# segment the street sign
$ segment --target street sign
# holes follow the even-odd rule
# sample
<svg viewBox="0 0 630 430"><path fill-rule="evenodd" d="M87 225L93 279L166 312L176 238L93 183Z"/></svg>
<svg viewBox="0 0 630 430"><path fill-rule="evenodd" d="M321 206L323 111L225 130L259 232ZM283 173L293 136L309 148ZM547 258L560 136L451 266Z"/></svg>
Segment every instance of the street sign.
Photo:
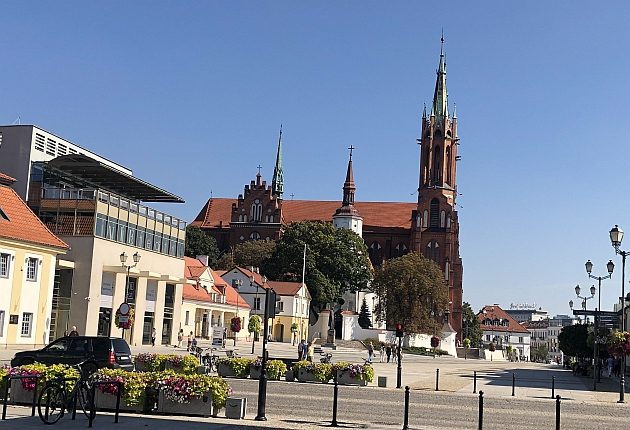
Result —
<svg viewBox="0 0 630 430"><path fill-rule="evenodd" d="M572 315L580 315L593 316L598 315L598 317L620 317L620 313L619 313L612 311L606 311L584 310L574 310Z"/></svg>
<svg viewBox="0 0 630 430"><path fill-rule="evenodd" d="M129 322L129 318L128 315L121 315L123 314L119 315L119 324L127 324Z"/></svg>
<svg viewBox="0 0 630 430"><path fill-rule="evenodd" d="M129 314L130 309L130 305L127 303L122 303L119 307L119 309L118 310L121 316L125 316Z"/></svg>

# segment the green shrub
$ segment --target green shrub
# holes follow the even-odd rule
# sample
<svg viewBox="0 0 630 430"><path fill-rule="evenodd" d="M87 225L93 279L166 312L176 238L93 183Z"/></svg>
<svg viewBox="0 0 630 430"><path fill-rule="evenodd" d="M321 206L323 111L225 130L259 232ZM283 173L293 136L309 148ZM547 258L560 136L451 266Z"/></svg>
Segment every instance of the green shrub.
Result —
<svg viewBox="0 0 630 430"><path fill-rule="evenodd" d="M238 357L234 358L223 358L218 360L218 364L223 364L229 367L237 378L245 378L249 375L250 367L255 360L253 359Z"/></svg>

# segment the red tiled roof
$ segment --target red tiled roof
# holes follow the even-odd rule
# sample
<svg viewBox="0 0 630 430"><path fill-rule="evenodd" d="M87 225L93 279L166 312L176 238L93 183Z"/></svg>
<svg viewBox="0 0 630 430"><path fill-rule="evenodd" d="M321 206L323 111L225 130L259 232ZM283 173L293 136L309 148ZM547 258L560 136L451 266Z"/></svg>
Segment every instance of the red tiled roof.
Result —
<svg viewBox="0 0 630 430"><path fill-rule="evenodd" d="M300 282L290 282L272 281L268 281L268 285L278 294L280 295L293 296L297 294L301 287L302 283Z"/></svg>
<svg viewBox="0 0 630 430"><path fill-rule="evenodd" d="M69 246L50 231L32 211L13 189L6 186L0 186L0 208L8 218L0 217L0 237L48 246L65 250L69 249Z"/></svg>
<svg viewBox="0 0 630 430"><path fill-rule="evenodd" d="M4 184L9 185L17 181L16 180L16 179L12 177L1 172L0 173L0 183Z"/></svg>
<svg viewBox="0 0 630 430"><path fill-rule="evenodd" d="M184 258L186 266L201 267L206 267L201 261L195 258L184 256Z"/></svg>
<svg viewBox="0 0 630 430"><path fill-rule="evenodd" d="M193 284L184 284L182 293L184 299L194 300L201 301L209 302L213 302L211 295L203 288L198 288Z"/></svg>
<svg viewBox="0 0 630 430"><path fill-rule="evenodd" d="M363 218L363 226L368 227L396 227L411 228L411 211L417 208L417 203L397 202L355 202L355 206ZM341 201L283 200L282 205L283 222L288 224L292 222L312 220L331 221L334 213L341 205ZM202 227L220 227L228 228L231 218L232 204L237 202L237 199L221 198L211 198L204 206L191 225Z"/></svg>
<svg viewBox="0 0 630 430"><path fill-rule="evenodd" d="M530 332L515 320L506 312L497 305L487 305L476 315L480 323L480 328L485 331L506 332L513 332L528 333ZM494 320L497 319L500 321L505 320L509 321L507 326L499 325L486 325L482 322L486 319Z"/></svg>

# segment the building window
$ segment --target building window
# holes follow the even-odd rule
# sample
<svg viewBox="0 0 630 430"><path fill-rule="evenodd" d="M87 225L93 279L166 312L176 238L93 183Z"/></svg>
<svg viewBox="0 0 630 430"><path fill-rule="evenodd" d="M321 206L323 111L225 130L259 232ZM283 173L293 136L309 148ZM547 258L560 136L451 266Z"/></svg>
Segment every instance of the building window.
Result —
<svg viewBox="0 0 630 430"><path fill-rule="evenodd" d="M189 325L189 311L186 311L185 316L185 325Z"/></svg>
<svg viewBox="0 0 630 430"><path fill-rule="evenodd" d="M519 337L519 343L523 343L523 337Z"/></svg>
<svg viewBox="0 0 630 430"><path fill-rule="evenodd" d="M436 241L432 241L427 244L425 258L438 262L439 260L439 245Z"/></svg>
<svg viewBox="0 0 630 430"><path fill-rule="evenodd" d="M382 246L377 242L373 242L370 246L368 251L369 253L369 257L373 265L378 266L380 266L382 262Z"/></svg>
<svg viewBox="0 0 630 430"><path fill-rule="evenodd" d="M44 152L45 141L45 137L42 135L36 133L35 138L35 148L37 151Z"/></svg>
<svg viewBox="0 0 630 430"><path fill-rule="evenodd" d="M490 341L490 335L486 335L486 341Z"/></svg>
<svg viewBox="0 0 630 430"><path fill-rule="evenodd" d="M423 214L422 223L422 227L427 228L428 226L429 213L428 210L424 210Z"/></svg>
<svg viewBox="0 0 630 430"><path fill-rule="evenodd" d="M11 258L10 254L9 254L4 253L0 254L0 277L4 278L8 278L9 276L10 264L10 258Z"/></svg>
<svg viewBox="0 0 630 430"><path fill-rule="evenodd" d="M277 312L283 312L283 307L284 303L282 301L278 301L280 302L277 302Z"/></svg>
<svg viewBox="0 0 630 430"><path fill-rule="evenodd" d="M27 269L26 280L29 281L37 281L37 274L38 264L39 260L36 258L28 258L27 265Z"/></svg>
<svg viewBox="0 0 630 430"><path fill-rule="evenodd" d="M257 232L252 232L249 237L251 241L252 240L260 240L261 238L260 234Z"/></svg>
<svg viewBox="0 0 630 430"><path fill-rule="evenodd" d="M261 299L257 297L255 298L254 299L254 310L260 310L260 301Z"/></svg>
<svg viewBox="0 0 630 430"><path fill-rule="evenodd" d="M430 218L429 223L430 227L435 228L439 227L439 202L437 198L435 198L431 200L430 205Z"/></svg>
<svg viewBox="0 0 630 430"><path fill-rule="evenodd" d="M21 331L21 336L24 337L30 337L31 335L32 315L34 314L30 313L23 313Z"/></svg>

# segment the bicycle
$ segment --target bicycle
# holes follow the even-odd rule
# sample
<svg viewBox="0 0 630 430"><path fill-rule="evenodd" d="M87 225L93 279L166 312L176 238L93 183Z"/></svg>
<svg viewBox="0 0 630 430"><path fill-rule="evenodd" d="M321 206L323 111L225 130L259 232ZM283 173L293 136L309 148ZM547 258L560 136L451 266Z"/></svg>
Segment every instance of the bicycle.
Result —
<svg viewBox="0 0 630 430"><path fill-rule="evenodd" d="M219 356L213 353L218 349L213 347L203 349L198 347L193 355L197 357L201 365L207 366L208 372L212 372L216 370L216 367Z"/></svg>
<svg viewBox="0 0 630 430"><path fill-rule="evenodd" d="M54 424L64 416L66 410L71 411L75 410L77 401L88 420L95 411L93 400L91 394L91 389L87 375L85 375L81 367L83 362L73 366L79 371L79 377L75 382L71 391L67 394L65 384L67 380L61 377L52 380L46 383L39 396L38 403L38 413L41 420L46 424L50 425Z"/></svg>

